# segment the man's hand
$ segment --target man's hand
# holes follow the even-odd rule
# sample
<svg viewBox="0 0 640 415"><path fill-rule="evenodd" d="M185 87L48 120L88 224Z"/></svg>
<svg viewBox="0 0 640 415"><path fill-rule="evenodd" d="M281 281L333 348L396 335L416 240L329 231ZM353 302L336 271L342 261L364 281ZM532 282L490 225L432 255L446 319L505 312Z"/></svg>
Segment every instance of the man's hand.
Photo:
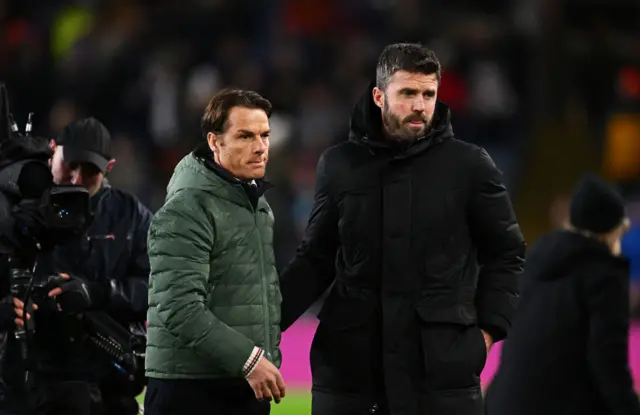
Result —
<svg viewBox="0 0 640 415"><path fill-rule="evenodd" d="M24 317L26 313L26 319L29 320L32 316L24 310L24 303L17 298L13 298L14 312L16 316L15 321L16 326L24 326ZM37 305L33 303L33 309L34 311L38 309Z"/></svg>
<svg viewBox="0 0 640 415"><path fill-rule="evenodd" d="M267 359L263 355L260 359L252 373L248 376L247 380L254 392L257 399L271 401L272 398L277 405L285 396L286 392L286 386L282 377L278 369Z"/></svg>
<svg viewBox="0 0 640 415"><path fill-rule="evenodd" d="M9 296L7 296L0 302L2 309L1 313L3 321L2 326L7 327L13 323L20 327L24 326L25 314L27 320L31 318L30 314L25 312L24 303L20 299ZM37 310L37 305L34 304L32 309Z"/></svg>
<svg viewBox="0 0 640 415"><path fill-rule="evenodd" d="M49 297L54 298L64 292L62 287L60 286L49 291L48 296ZM61 281L57 281L57 283L64 283L64 282L69 280L70 279L70 275L66 273L62 273L58 274L58 276Z"/></svg>
<svg viewBox="0 0 640 415"><path fill-rule="evenodd" d="M487 354L488 355L490 351L493 344L493 340L492 336L485 331L483 330L481 330L482 334L484 338Z"/></svg>
<svg viewBox="0 0 640 415"><path fill-rule="evenodd" d="M60 273L54 284L58 286L49 291L48 297L57 299L58 304L58 308L62 311L70 313L79 313L87 310L95 306L97 302L106 292L97 292L102 287L98 284L90 282L78 276L71 276L65 273ZM102 290L106 291L106 287Z"/></svg>

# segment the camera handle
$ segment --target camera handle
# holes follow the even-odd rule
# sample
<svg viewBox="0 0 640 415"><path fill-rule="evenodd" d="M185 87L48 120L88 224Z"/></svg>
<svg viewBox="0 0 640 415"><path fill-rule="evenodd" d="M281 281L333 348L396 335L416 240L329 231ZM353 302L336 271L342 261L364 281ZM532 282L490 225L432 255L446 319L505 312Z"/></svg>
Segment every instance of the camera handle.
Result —
<svg viewBox="0 0 640 415"><path fill-rule="evenodd" d="M33 302L31 298L31 294L34 282L33 272L35 271L36 264L34 264L31 270L23 267L11 267L10 275L11 287L11 294L15 297L21 300L24 304L24 311L33 316ZM25 376L24 381L27 388L30 383L29 352L29 348L31 337L35 329L35 322L31 319L24 318L24 326L16 328L13 335L20 345L21 355L22 360L25 366Z"/></svg>

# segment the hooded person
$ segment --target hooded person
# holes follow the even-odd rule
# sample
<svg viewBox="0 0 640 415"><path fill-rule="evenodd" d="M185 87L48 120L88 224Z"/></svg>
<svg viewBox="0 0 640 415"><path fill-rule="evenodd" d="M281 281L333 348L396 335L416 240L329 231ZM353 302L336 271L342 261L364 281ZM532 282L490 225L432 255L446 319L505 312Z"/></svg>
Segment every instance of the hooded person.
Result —
<svg viewBox="0 0 640 415"><path fill-rule="evenodd" d="M433 52L419 44L393 44L384 49L379 59L376 78L353 109L349 139L325 151L318 162L314 205L304 237L294 259L281 275L282 305L282 329L286 329L332 285L318 318L320 322L313 341L310 358L313 376L313 415L339 415L366 413L404 415L483 414L479 377L492 343L505 337L517 302L517 283L524 261L525 243L500 172L485 150L455 138L447 105L437 100L441 65Z"/></svg>
<svg viewBox="0 0 640 415"><path fill-rule="evenodd" d="M570 208L570 223L564 228L544 235L531 248L522 282L520 303L515 319L503 348L500 367L487 393L486 403L488 415L539 415L640 414L640 404L634 391L628 361L629 293L629 261L620 256L620 240L629 227L623 199L611 185L595 175L587 175L580 180L574 190Z"/></svg>

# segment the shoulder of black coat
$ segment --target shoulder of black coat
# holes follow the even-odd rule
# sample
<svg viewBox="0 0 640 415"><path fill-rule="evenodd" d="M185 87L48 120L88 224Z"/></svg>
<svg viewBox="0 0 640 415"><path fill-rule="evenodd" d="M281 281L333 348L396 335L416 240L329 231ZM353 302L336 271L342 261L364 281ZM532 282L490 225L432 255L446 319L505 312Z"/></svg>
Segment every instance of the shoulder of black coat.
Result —
<svg viewBox="0 0 640 415"><path fill-rule="evenodd" d="M149 210L133 193L112 187L107 188L107 193L100 202L102 204L106 204L109 211L115 211L119 212L119 215L124 215L128 213L135 215L145 215L151 212Z"/></svg>
<svg viewBox="0 0 640 415"><path fill-rule="evenodd" d="M463 140L455 138L451 138L443 141L439 144L444 151L444 155L453 162L474 165L481 164L483 159L487 153L485 149L475 144L467 142Z"/></svg>

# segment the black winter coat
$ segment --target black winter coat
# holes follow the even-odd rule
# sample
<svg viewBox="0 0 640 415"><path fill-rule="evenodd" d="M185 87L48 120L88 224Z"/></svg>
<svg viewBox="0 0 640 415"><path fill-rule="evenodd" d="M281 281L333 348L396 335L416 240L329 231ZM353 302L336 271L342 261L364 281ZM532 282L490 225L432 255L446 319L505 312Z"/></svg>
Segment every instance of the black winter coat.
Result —
<svg viewBox="0 0 640 415"><path fill-rule="evenodd" d="M487 393L487 414L492 415L623 415L640 414L640 404L634 392L628 361L629 295L629 265L626 259L613 256L604 244L569 231L557 231L542 237L531 249L524 274L520 305L508 338L504 344L500 367Z"/></svg>
<svg viewBox="0 0 640 415"><path fill-rule="evenodd" d="M136 197L126 192L104 185L91 199L94 220L84 238L77 238L57 247L50 253L40 255L35 273L39 275L55 275L62 272L83 277L88 280L103 284L109 283L110 298L100 307L126 327L131 323L143 324L146 319L148 300L149 261L147 253L147 235L152 214ZM91 353L86 353L87 345L79 344L75 325L66 319L61 319L59 313L49 313L38 311L35 318L39 333L36 343L36 352L42 370L82 379L91 378L97 373L88 362L96 359ZM62 355L59 350L65 351Z"/></svg>
<svg viewBox="0 0 640 415"><path fill-rule="evenodd" d="M368 92L352 111L350 140L326 150L318 162L315 201L305 235L294 259L281 276L283 329L287 328L335 281L319 316L320 323L311 350L314 398L313 413L334 415L375 413L448 415L482 413L479 375L485 364L486 350L480 328L487 330L500 340L509 328L518 298L517 281L524 262L525 244L498 168L482 148L454 139L448 108L438 102L432 128L427 136L404 148L382 138L381 114Z"/></svg>

